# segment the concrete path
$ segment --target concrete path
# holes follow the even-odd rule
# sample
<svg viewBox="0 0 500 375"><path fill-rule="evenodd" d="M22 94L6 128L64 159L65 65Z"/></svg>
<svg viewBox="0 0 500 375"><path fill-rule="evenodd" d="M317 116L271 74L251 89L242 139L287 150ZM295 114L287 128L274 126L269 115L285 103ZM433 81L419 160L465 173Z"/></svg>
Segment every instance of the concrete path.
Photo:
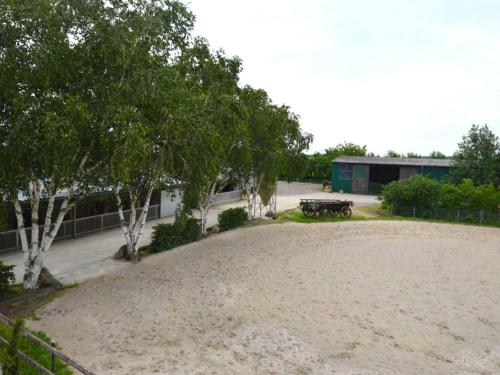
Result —
<svg viewBox="0 0 500 375"><path fill-rule="evenodd" d="M101 275L118 268L129 266L127 262L114 260L112 256L124 242L123 235L120 228L91 234L74 239L66 239L55 242L46 255L45 264L58 280L66 284L78 282ZM354 200L356 207L376 203L376 197L372 196L331 193L321 192L321 185L314 184L286 183L279 183L278 188L277 208L280 212L297 207L300 198L321 198ZM23 269L23 253L19 251L0 254L0 260L7 264L16 265L15 269L17 281L22 281ZM217 225L217 215L229 207L246 206L246 201L232 203L216 206L211 209L208 216L208 227ZM147 222L141 243L144 245L150 243L154 226L159 223L169 223L174 221L174 217L168 217Z"/></svg>

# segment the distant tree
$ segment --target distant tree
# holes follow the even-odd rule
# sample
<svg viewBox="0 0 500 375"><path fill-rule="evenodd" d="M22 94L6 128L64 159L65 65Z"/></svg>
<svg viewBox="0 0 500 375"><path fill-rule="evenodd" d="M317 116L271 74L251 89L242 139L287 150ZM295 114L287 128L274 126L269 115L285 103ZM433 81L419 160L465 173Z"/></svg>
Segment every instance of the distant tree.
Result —
<svg viewBox="0 0 500 375"><path fill-rule="evenodd" d="M304 173L304 177L317 180L330 180L331 176L332 161L338 157L343 156L367 156L367 145L360 146L350 142L345 142L339 144L334 147L327 148L323 153L317 152L312 155L307 155L307 166Z"/></svg>
<svg viewBox="0 0 500 375"><path fill-rule="evenodd" d="M432 151L430 154L430 158L435 159L445 159L446 157L447 156L443 153L439 151Z"/></svg>
<svg viewBox="0 0 500 375"><path fill-rule="evenodd" d="M399 158L402 157L402 154L398 153L397 152L392 150L388 150L386 154L385 153L385 157Z"/></svg>
<svg viewBox="0 0 500 375"><path fill-rule="evenodd" d="M407 158L422 158L422 156L416 153L412 152L408 152L406 155Z"/></svg>
<svg viewBox="0 0 500 375"><path fill-rule="evenodd" d="M366 156L367 150L367 145L360 146L350 142L345 142L331 148L327 148L324 153L328 157L332 160L337 157L342 156Z"/></svg>
<svg viewBox="0 0 500 375"><path fill-rule="evenodd" d="M458 145L458 151L453 155L454 165L450 173L451 180L457 183L465 178L469 178L477 185L492 183L496 186L500 186L500 145L499 138L486 126L473 125L468 133L462 137L462 141Z"/></svg>

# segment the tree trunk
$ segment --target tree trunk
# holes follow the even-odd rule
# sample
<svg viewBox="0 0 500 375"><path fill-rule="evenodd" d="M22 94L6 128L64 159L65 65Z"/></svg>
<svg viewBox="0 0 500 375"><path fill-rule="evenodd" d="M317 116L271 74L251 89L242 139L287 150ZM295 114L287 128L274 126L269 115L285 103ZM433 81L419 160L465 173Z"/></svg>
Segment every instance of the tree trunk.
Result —
<svg viewBox="0 0 500 375"><path fill-rule="evenodd" d="M24 266L24 270L23 285L24 289L36 289L38 286L38 281L43 264L44 260L44 251L40 251L40 248L35 251L25 252Z"/></svg>
<svg viewBox="0 0 500 375"><path fill-rule="evenodd" d="M28 189L31 206L31 216L32 220L31 237L31 241L28 241L23 214L22 207L17 195L13 196L13 200L17 222L18 230L24 255L24 263L25 273L23 279L23 285L25 289L33 289L37 288L39 275L44 263L44 257L45 253L51 246L66 215L74 206L73 198L78 193L78 181L74 180L70 187L68 187L66 194L55 221L52 220L56 192L54 187L45 191L49 194L47 210L41 238L40 237L39 214L39 206L42 190L48 187L40 180L33 180L29 182ZM83 170L88 159L88 155L84 155L81 160L76 174L81 177L90 170Z"/></svg>
<svg viewBox="0 0 500 375"><path fill-rule="evenodd" d="M137 193L130 191L131 205L130 219L127 224L123 211L123 205L119 194L120 192L120 187L116 186L114 190L117 202L118 210L122 232L126 240L127 252L127 259L128 259L135 263L139 260L139 243L144 231L145 225L150 204L151 197L155 186L154 181L152 181L146 194L144 207L141 210L141 216L137 219L135 218L136 212L136 204L139 200Z"/></svg>
<svg viewBox="0 0 500 375"><path fill-rule="evenodd" d="M213 181L206 192L205 196L203 196L199 206L201 223L201 227L202 235L205 236L207 232L208 227L207 229L208 214L214 198L217 182L218 181Z"/></svg>
<svg viewBox="0 0 500 375"><path fill-rule="evenodd" d="M50 247L59 229L66 214L75 204L70 202L74 194L74 185L69 189L61 207L55 222L52 222L52 215L54 207L55 197L55 192L50 192L44 227L42 235L40 240L39 221L39 204L41 193L41 181L35 181L30 183L31 217L32 217L31 238L29 242L26 232L22 208L18 198L14 199L15 211L18 225L18 229L21 240L22 250L24 253L24 268L23 287L26 289L33 289L37 288L39 275L44 263L44 257L45 253Z"/></svg>

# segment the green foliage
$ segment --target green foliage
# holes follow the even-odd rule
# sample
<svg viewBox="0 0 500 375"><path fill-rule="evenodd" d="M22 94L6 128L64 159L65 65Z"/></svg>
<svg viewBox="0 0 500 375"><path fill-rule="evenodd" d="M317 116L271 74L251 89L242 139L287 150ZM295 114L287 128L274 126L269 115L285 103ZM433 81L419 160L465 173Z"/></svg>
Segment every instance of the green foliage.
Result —
<svg viewBox="0 0 500 375"><path fill-rule="evenodd" d="M366 145L362 146L349 142L345 142L327 149L321 153L317 152L312 155L307 155L307 166L303 177L309 179L318 181L331 179L332 160L341 156L367 156L367 149Z"/></svg>
<svg viewBox="0 0 500 375"><path fill-rule="evenodd" d="M406 155L407 158L422 158L422 156L420 154L412 152L408 152Z"/></svg>
<svg viewBox="0 0 500 375"><path fill-rule="evenodd" d="M201 229L200 220L193 218L177 217L174 223L170 224L158 224L153 229L153 239L150 248L153 253L156 253L168 250L198 240L201 235Z"/></svg>
<svg viewBox="0 0 500 375"><path fill-rule="evenodd" d="M458 151L453 155L454 165L450 172L450 176L453 182L457 183L466 178L471 179L475 185L487 184L491 183L497 187L500 187L500 142L498 137L489 129L487 125L482 126L472 125L467 135L463 136L462 141L458 145Z"/></svg>
<svg viewBox="0 0 500 375"><path fill-rule="evenodd" d="M0 231L6 230L8 226L7 221L7 207L6 203L2 200L0 200Z"/></svg>
<svg viewBox="0 0 500 375"><path fill-rule="evenodd" d="M13 331L12 328L0 323L0 336L11 342L12 342L17 335L16 344L17 348L43 366L48 369L50 369L51 363L51 354L36 344L30 341L26 337L19 335L20 331L23 327L23 324L21 320L17 320ZM33 375L39 375L38 371L34 369L23 361L19 361L19 372L12 372L12 374ZM69 375L74 374L67 365L60 360L56 358L56 373L59 375ZM16 360L9 355L9 349L4 349L0 348L0 363L6 364ZM42 332L31 332L36 336L42 340L50 344L52 340L47 335ZM3 370L4 375L10 373Z"/></svg>
<svg viewBox="0 0 500 375"><path fill-rule="evenodd" d="M218 222L220 232L236 228L243 225L247 220L247 214L244 208L240 207L232 208L226 210L222 212L218 215Z"/></svg>
<svg viewBox="0 0 500 375"><path fill-rule="evenodd" d="M1 295L6 292L11 288L14 286L15 282L14 266L12 265L4 265L2 261L0 261L0 295Z"/></svg>
<svg viewBox="0 0 500 375"><path fill-rule="evenodd" d="M397 153L396 151L392 150L388 150L386 154L384 155L387 157L395 158L399 158L403 157L403 154Z"/></svg>
<svg viewBox="0 0 500 375"><path fill-rule="evenodd" d="M17 319L12 330L11 337L9 341L9 345L6 350L5 357L3 361L2 369L2 373L6 375L18 375L19 371L20 358L17 354L18 347L18 343L21 335L21 331L24 327L24 323L21 319Z"/></svg>
<svg viewBox="0 0 500 375"><path fill-rule="evenodd" d="M446 157L447 156L443 153L439 151L432 151L430 154L430 158L435 159L445 159Z"/></svg>
<svg viewBox="0 0 500 375"><path fill-rule="evenodd" d="M500 204L500 191L490 184L475 186L471 179L464 179L460 184L442 183L420 175L415 175L405 180L392 182L383 187L381 194L385 205L390 205L402 207L416 207L420 209L431 209L440 208L477 210L481 209L487 212L498 212Z"/></svg>

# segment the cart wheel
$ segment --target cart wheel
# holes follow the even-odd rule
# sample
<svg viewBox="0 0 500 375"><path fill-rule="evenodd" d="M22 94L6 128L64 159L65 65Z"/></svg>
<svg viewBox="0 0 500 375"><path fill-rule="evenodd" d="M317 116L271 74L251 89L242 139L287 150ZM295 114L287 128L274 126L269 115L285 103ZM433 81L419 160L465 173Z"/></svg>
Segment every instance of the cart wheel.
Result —
<svg viewBox="0 0 500 375"><path fill-rule="evenodd" d="M343 206L340 212L340 213L343 218L350 218L352 214L352 210L347 206Z"/></svg>
<svg viewBox="0 0 500 375"><path fill-rule="evenodd" d="M305 209L302 209L303 214L307 217L311 217L313 214L314 213L310 211Z"/></svg>
<svg viewBox="0 0 500 375"><path fill-rule="evenodd" d="M329 215L334 217L338 215L339 213L339 211L333 210L329 210Z"/></svg>

